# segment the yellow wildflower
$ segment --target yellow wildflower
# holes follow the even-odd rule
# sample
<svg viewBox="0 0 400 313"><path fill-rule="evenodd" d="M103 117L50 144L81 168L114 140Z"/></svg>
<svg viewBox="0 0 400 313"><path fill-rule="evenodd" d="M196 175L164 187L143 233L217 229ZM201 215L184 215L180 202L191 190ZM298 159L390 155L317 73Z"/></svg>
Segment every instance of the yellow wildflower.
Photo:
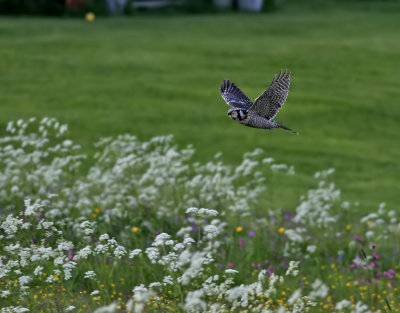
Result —
<svg viewBox="0 0 400 313"><path fill-rule="evenodd" d="M93 12L89 12L87 13L86 13L85 17L86 21L90 22L94 21L95 17L95 14Z"/></svg>

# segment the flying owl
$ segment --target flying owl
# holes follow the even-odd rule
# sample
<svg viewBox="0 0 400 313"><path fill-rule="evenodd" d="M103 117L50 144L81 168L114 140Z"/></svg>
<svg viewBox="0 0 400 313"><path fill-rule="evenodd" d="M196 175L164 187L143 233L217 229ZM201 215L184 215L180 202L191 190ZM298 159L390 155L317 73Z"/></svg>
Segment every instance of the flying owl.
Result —
<svg viewBox="0 0 400 313"><path fill-rule="evenodd" d="M228 80L224 80L221 86L221 93L222 97L228 105L232 107L227 113L229 117L238 122L249 127L265 129L281 128L292 132L298 134L297 132L290 129L273 120L273 119L279 111L286 100L289 91L290 81L290 74L286 69L283 73L282 69L278 76L275 74L271 84L253 103L236 85Z"/></svg>

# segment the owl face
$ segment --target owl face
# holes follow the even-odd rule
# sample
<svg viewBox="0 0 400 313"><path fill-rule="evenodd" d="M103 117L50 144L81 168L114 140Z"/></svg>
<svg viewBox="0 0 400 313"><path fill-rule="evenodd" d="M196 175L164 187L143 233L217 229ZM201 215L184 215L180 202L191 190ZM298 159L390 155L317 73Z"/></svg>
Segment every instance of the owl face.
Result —
<svg viewBox="0 0 400 313"><path fill-rule="evenodd" d="M228 111L228 116L234 120L240 122L244 122L247 118L247 111L239 109L237 109L233 108Z"/></svg>

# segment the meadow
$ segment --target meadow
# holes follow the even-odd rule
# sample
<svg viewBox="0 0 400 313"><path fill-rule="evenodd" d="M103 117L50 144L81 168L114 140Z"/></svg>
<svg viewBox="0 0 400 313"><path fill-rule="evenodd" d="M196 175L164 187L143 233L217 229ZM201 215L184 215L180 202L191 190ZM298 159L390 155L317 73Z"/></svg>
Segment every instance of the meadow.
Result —
<svg viewBox="0 0 400 313"><path fill-rule="evenodd" d="M289 11L259 15L233 14L209 15L135 16L131 18L98 18L92 22L76 19L2 18L0 22L0 218L0 312L360 312L399 312L399 211L399 120L400 42L398 38L399 10L342 10L329 11ZM283 130L265 131L241 127L226 116L227 106L219 96L219 84L228 77L252 98L257 97L282 67L293 72L290 96L276 120L300 133L299 137Z"/></svg>
<svg viewBox="0 0 400 313"><path fill-rule="evenodd" d="M93 141L103 136L131 133L146 141L153 136L173 134L179 145L195 144L197 160L206 160L215 153L222 152L224 161L234 164L240 163L242 154L258 146L280 162L294 165L297 170L296 179L276 182L285 186L278 202L265 196L266 205L293 206L302 192L301 186L311 187L313 182L309 178L315 171L332 167L338 171L335 179L342 187L343 194L351 201L363 201L367 210L372 210L382 201L395 204L397 198L400 149L395 143L399 141L398 118L400 114L398 80L400 42L398 38L399 18L398 11L368 12L338 10L317 12L284 12L271 15L139 16L128 19L97 19L93 24L82 20L2 18L0 22L0 70L0 123L2 132L8 120L34 116L53 116L70 125L70 137L91 150ZM219 87L224 77L234 81L253 99L259 95L281 68L288 68L292 73L292 84L287 103L276 120L301 133L298 137L283 131L268 132L240 127L226 116L227 106L220 97Z"/></svg>

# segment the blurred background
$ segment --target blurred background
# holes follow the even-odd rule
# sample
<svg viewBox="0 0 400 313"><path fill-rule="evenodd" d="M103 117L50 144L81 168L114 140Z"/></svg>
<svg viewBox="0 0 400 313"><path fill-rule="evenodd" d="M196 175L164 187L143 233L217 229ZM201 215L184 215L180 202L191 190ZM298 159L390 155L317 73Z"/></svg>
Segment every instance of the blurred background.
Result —
<svg viewBox="0 0 400 313"><path fill-rule="evenodd" d="M400 1L234 0L0 0L0 135L4 136L6 123L12 119L49 116L69 124L69 136L90 152L95 141L104 136L132 133L145 140L157 135L173 134L178 146L192 145L196 150L196 160L206 162L219 152L223 153L222 159L231 164L239 164L243 153L261 148L278 162L294 165L297 174L289 177L271 177L269 182L283 186L277 194L265 196L263 206L294 206L306 188L314 186L313 172L335 167L334 180L343 193L343 199L361 202L360 210L371 211L383 200L391 207L399 203L400 151ZM228 107L220 96L219 87L224 78L232 80L253 100L270 84L274 74L286 68L293 73L288 100L275 120L299 132L299 137L282 130L268 131L243 127L229 119L226 114Z"/></svg>

